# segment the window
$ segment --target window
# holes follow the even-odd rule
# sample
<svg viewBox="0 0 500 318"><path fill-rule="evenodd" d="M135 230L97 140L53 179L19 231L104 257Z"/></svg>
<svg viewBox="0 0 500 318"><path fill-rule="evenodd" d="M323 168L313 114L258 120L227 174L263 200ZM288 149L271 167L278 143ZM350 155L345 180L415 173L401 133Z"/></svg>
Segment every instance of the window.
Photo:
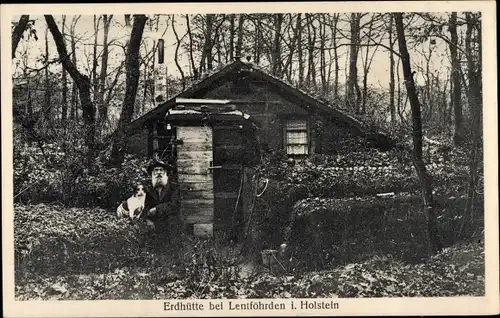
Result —
<svg viewBox="0 0 500 318"><path fill-rule="evenodd" d="M302 120L294 119L292 120L287 120L285 123L285 143L286 151L288 155L298 156L303 155L308 155L309 152L308 137L307 120Z"/></svg>

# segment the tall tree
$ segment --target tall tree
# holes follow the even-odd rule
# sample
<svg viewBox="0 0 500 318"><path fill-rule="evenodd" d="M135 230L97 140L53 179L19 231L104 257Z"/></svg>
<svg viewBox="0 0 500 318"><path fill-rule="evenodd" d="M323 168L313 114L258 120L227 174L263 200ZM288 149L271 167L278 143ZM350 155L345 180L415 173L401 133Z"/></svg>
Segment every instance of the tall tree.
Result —
<svg viewBox="0 0 500 318"><path fill-rule="evenodd" d="M297 44L298 66L298 84L299 88L302 88L304 84L304 62L303 57L302 36L302 32L303 28L302 21L302 15L300 12L297 16L296 27L297 36L296 37Z"/></svg>
<svg viewBox="0 0 500 318"><path fill-rule="evenodd" d="M235 14L230 14L230 27L229 46L229 57L230 61L233 61L234 59L234 47L235 29Z"/></svg>
<svg viewBox="0 0 500 318"><path fill-rule="evenodd" d="M254 21L255 26L254 45L254 60L256 64L259 64L262 53L263 44L262 37L262 23L261 19L257 16L255 23Z"/></svg>
<svg viewBox="0 0 500 318"><path fill-rule="evenodd" d="M435 211L431 179L426 169L422 154L422 128L421 109L415 87L415 84L411 67L410 57L408 52L403 23L403 13L394 13L394 17L399 45L399 49L407 93L411 108L412 117L413 163L422 187L424 206L426 212L427 220L428 233L431 246L435 253L442 249L442 245L438 233Z"/></svg>
<svg viewBox="0 0 500 318"><path fill-rule="evenodd" d="M212 69L212 63L213 59L212 52L213 45L212 40L212 35L214 23L214 18L215 20L214 14L207 14L205 17L205 28L204 41L200 63L200 73L202 73Z"/></svg>
<svg viewBox="0 0 500 318"><path fill-rule="evenodd" d="M132 118L138 85L140 64L139 59L139 51L144 29L147 19L146 15L134 15L132 29L130 39L128 45L126 57L126 89L121 112L116 133L115 132L111 153L110 164L118 166L123 163L127 138L126 131Z"/></svg>
<svg viewBox="0 0 500 318"><path fill-rule="evenodd" d="M67 92L68 94L67 81L67 73L65 69L63 67L62 72L62 86L61 117L61 123L64 125L66 122L68 115ZM63 39L65 35L66 19L66 15L62 15L62 31Z"/></svg>
<svg viewBox="0 0 500 318"><path fill-rule="evenodd" d="M308 32L307 36L308 40L308 44L307 48L308 52L308 71L306 77L306 81L308 85L312 85L315 90L317 86L316 77L316 69L314 61L314 55L316 39L316 28L314 24L314 20L311 14L306 14L307 28Z"/></svg>
<svg viewBox="0 0 500 318"><path fill-rule="evenodd" d="M175 51L174 56L174 60L177 67L181 75L182 89L184 91L186 87L186 82L184 72L179 62L179 50L181 43L181 41L175 27L175 15L172 15L172 29L175 36L177 42Z"/></svg>
<svg viewBox="0 0 500 318"><path fill-rule="evenodd" d="M368 30L366 34L365 57L362 59L363 73L363 81L362 97L361 112L363 115L366 111L366 107L368 96L368 77L372 62L375 55L379 48L377 44L373 50L373 51L370 50L371 46L370 42L374 41L375 36L377 31L374 26L375 21L379 19L379 14L372 14L370 20L363 25L367 25Z"/></svg>
<svg viewBox="0 0 500 318"><path fill-rule="evenodd" d="M320 23L319 28L320 48L319 46L320 60L320 71L321 87L321 91L324 96L327 92L328 85L327 78L327 72L328 70L326 64L326 58L325 49L327 37L326 31L325 14L319 14L319 21Z"/></svg>
<svg viewBox="0 0 500 318"><path fill-rule="evenodd" d="M49 57L49 51L48 36L49 30L48 32L48 28L45 33L45 46L44 63L47 67L45 69L45 78L44 101L44 105L43 109L45 110L42 115L47 121L52 122L53 116L54 111L52 105L52 87L48 69Z"/></svg>
<svg viewBox="0 0 500 318"><path fill-rule="evenodd" d="M294 69L293 64L294 54L296 50L297 43L299 36L299 31L301 27L300 18L297 14L296 18L297 18L295 29L293 26L293 14L288 14L289 16L291 28L293 33L290 37L289 52L285 64L283 68L288 81L291 82L293 81L293 77L292 79Z"/></svg>
<svg viewBox="0 0 500 318"><path fill-rule="evenodd" d="M79 72L75 64L71 61L67 51L63 37L56 24L52 16L53 15L45 15L46 22L55 42L60 59L63 66L72 78L78 89L80 100L82 106L84 126L85 126L85 144L87 148L87 162L90 166L95 150L95 106L92 101L90 90L90 80L88 76Z"/></svg>
<svg viewBox="0 0 500 318"><path fill-rule="evenodd" d="M97 52L98 42L98 34L100 22L102 17L101 16L97 17L96 15L93 16L94 24L94 43L93 47L92 64L92 70L91 75L92 83L92 87L94 95L94 101L97 102L98 98L98 81L99 79L97 75L98 56Z"/></svg>
<svg viewBox="0 0 500 318"><path fill-rule="evenodd" d="M334 13L332 17L332 31L331 29L332 37L332 43L334 55L334 57L333 55L335 67L334 78L334 97L337 102L339 95L338 91L339 81L339 71L340 69L339 64L339 60L337 44L337 31L339 17L339 13Z"/></svg>
<svg viewBox="0 0 500 318"><path fill-rule="evenodd" d="M465 12L466 19L465 50L467 69L466 79L463 80L468 84L466 89L467 95L467 101L471 115L470 126L469 157L469 173L467 191L467 200L465 209L465 213L460 231L460 235L468 230L473 220L473 214L476 197L476 189L479 183L478 176L478 170L482 157L481 151L482 147L481 137L482 127L482 63L482 43L480 15L469 12Z"/></svg>
<svg viewBox="0 0 500 318"><path fill-rule="evenodd" d="M12 38L12 58L15 58L15 53L18 45L21 39L23 34L27 27L29 22L29 15L22 15L19 21L16 25L13 31Z"/></svg>
<svg viewBox="0 0 500 318"><path fill-rule="evenodd" d="M282 77L281 49L281 31L283 19L283 14L273 14L274 24L274 34L272 50L272 74L275 76Z"/></svg>
<svg viewBox="0 0 500 318"><path fill-rule="evenodd" d="M464 127L461 100L462 96L461 87L461 70L460 59L458 55L458 49L457 18L457 12L452 12L450 16L448 30L450 33L450 39L449 46L452 68L452 72L451 76L452 82L452 97L451 102L453 106L454 116L454 124L455 128L454 133L454 143L457 145L461 145L464 139Z"/></svg>
<svg viewBox="0 0 500 318"><path fill-rule="evenodd" d="M245 16L244 14L241 14L239 15L238 24L237 43L235 49L235 56L240 57L242 57L243 36Z"/></svg>
<svg viewBox="0 0 500 318"><path fill-rule="evenodd" d="M359 104L361 97L358 80L358 71L357 67L358 55L360 44L360 27L361 13L352 13L350 20L350 40L349 61L349 65L348 80L346 94L346 100L348 108L353 110L357 113L361 112L360 111Z"/></svg>
<svg viewBox="0 0 500 318"><path fill-rule="evenodd" d="M191 64L191 70L193 71L193 75L195 79L199 79L199 74L198 70L195 65L193 53L194 49L193 48L193 37L191 29L189 16L187 13L185 16L186 22L187 32L189 39L189 60Z"/></svg>
<svg viewBox="0 0 500 318"><path fill-rule="evenodd" d="M394 18L392 14L389 14L389 23L388 27L389 43L389 65L390 71L389 94L389 107L391 122L393 124L395 124L396 120L395 93L395 69L394 50L394 46L395 42L393 38L394 31L393 22Z"/></svg>
<svg viewBox="0 0 500 318"><path fill-rule="evenodd" d="M109 44L108 39L110 26L113 15L109 15L109 17L106 13L103 17L103 50L101 58L101 66L99 78L98 82L99 82L98 96L97 100L98 116L99 128L102 129L102 126L107 119L108 115L108 104L104 102L104 95L106 87L107 69L108 65L109 51Z"/></svg>
<svg viewBox="0 0 500 318"><path fill-rule="evenodd" d="M76 25L81 16L79 15L73 18L70 28L71 44L71 60L72 64L76 66L76 35L75 28L76 30ZM72 93L72 99L70 117L72 119L78 119L79 114L78 113L79 102L78 93L78 88L77 83L73 80Z"/></svg>

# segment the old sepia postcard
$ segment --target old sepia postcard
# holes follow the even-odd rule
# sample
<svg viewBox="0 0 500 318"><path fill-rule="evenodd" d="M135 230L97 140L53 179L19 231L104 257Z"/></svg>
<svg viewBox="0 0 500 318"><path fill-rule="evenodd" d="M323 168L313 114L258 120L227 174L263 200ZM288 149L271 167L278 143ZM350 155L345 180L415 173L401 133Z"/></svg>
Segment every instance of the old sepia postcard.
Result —
<svg viewBox="0 0 500 318"><path fill-rule="evenodd" d="M499 273L496 7L494 1L424 1L362 2L335 2L67 4L1 4L3 308L5 317L283 316L496 314L500 311Z"/></svg>

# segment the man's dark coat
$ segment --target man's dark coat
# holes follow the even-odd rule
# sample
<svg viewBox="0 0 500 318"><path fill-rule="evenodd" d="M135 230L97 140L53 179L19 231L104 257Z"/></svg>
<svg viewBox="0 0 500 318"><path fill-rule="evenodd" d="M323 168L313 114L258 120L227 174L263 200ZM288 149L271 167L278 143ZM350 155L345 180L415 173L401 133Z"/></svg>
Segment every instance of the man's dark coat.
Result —
<svg viewBox="0 0 500 318"><path fill-rule="evenodd" d="M171 215L179 215L179 205L178 190L172 186L173 185L169 182L166 187L161 188L161 192L160 193L155 189L151 187L146 189L145 208L145 215L147 215L147 212L152 208L156 207L156 214L148 218L154 221L159 218L163 218L167 217Z"/></svg>

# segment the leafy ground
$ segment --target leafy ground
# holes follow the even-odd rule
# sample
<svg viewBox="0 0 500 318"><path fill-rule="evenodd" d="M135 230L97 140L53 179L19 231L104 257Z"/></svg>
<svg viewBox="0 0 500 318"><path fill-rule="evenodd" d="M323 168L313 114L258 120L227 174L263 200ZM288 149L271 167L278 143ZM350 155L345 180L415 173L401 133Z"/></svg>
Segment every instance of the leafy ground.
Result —
<svg viewBox="0 0 500 318"><path fill-rule="evenodd" d="M424 263L409 265L387 258L374 258L364 263L347 265L327 270L297 276L287 275L273 275L268 272L251 277L232 280L223 283L210 281L194 284L189 277L181 278L165 273L165 269L138 268L132 269L126 267L103 274L91 274L48 276L29 279L22 285L16 285L15 295L18 300L36 299L40 300L55 299L70 299L74 300L93 299L171 299L194 298L262 298L319 297L323 298L336 297L410 297L453 296L463 295L476 296L484 295L484 251L481 243L459 245L444 250Z"/></svg>
<svg viewBox="0 0 500 318"><path fill-rule="evenodd" d="M484 295L484 252L482 241L456 244L421 262L413 264L407 263L397 256L381 253L343 264L331 264L322 271L285 273L271 272L256 264L249 275L242 275L235 256L203 241L191 241L181 238L186 244L179 248L158 249L145 240L146 235L140 223L132 224L123 220L117 220L113 212L101 209L64 208L60 205L15 205L15 238L16 272L15 295L18 300L37 299L130 299L205 298L371 297Z"/></svg>

